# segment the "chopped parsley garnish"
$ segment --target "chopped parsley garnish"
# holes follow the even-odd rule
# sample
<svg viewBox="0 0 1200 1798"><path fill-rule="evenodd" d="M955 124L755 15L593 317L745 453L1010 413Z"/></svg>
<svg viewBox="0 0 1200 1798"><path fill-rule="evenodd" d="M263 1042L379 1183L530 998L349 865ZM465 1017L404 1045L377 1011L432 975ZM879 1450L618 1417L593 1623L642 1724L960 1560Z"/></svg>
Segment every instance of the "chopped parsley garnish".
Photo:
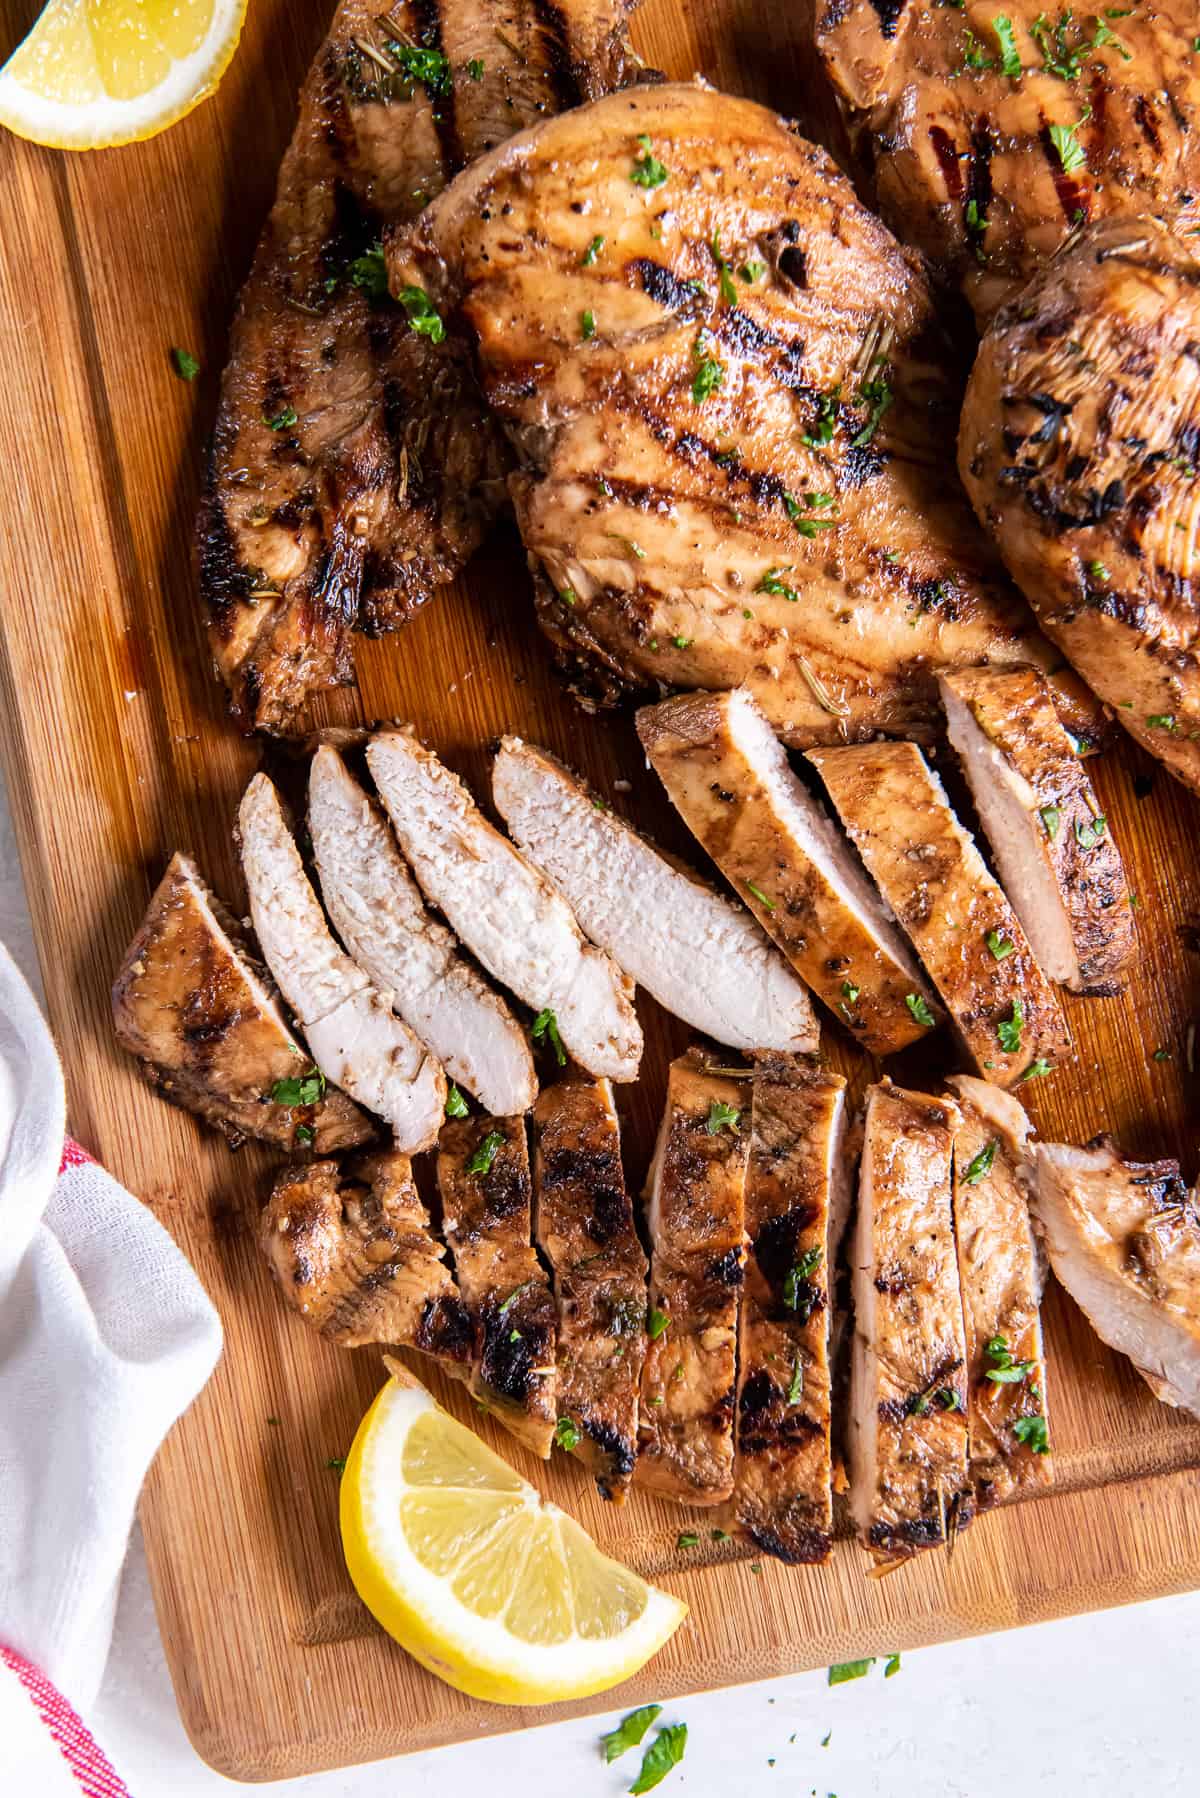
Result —
<svg viewBox="0 0 1200 1798"><path fill-rule="evenodd" d="M841 989L843 998L850 1007L856 1004L861 992L860 987L847 980L843 982Z"/></svg>
<svg viewBox="0 0 1200 1798"><path fill-rule="evenodd" d="M775 903L753 881L746 881L746 889L769 913L774 913L777 908Z"/></svg>
<svg viewBox="0 0 1200 1798"><path fill-rule="evenodd" d="M964 1407L959 1392L953 1387L942 1387L935 1393L935 1400L941 1410L945 1412L951 1412L962 1411Z"/></svg>
<svg viewBox="0 0 1200 1798"><path fill-rule="evenodd" d="M626 1715L613 1731L601 1738L605 1761L610 1764L631 1748L640 1744L650 1727L661 1713L662 1705L648 1704Z"/></svg>
<svg viewBox="0 0 1200 1798"><path fill-rule="evenodd" d="M798 1355L795 1361L787 1395L787 1401L789 1405L796 1405L801 1399L803 1392L803 1361Z"/></svg>
<svg viewBox="0 0 1200 1798"><path fill-rule="evenodd" d="M1020 1417L1015 1420L1012 1427L1017 1440L1037 1454L1045 1454L1049 1452L1048 1426L1046 1418L1042 1415Z"/></svg>
<svg viewBox="0 0 1200 1798"><path fill-rule="evenodd" d="M483 59L477 58L471 58L466 65L469 79L476 83L482 81L485 71L485 64Z"/></svg>
<svg viewBox="0 0 1200 1798"><path fill-rule="evenodd" d="M315 1132L308 1124L300 1123L295 1126L295 1138L297 1142L307 1146L315 1142Z"/></svg>
<svg viewBox="0 0 1200 1798"><path fill-rule="evenodd" d="M665 165L652 154L651 138L647 135L642 133L637 139L642 153L636 159L630 172L630 179L636 184L647 189L656 189L667 181L669 172Z"/></svg>
<svg viewBox="0 0 1200 1798"><path fill-rule="evenodd" d="M766 272L766 264L761 261L751 260L742 265L739 271L740 277L745 284L754 284L763 278Z"/></svg>
<svg viewBox="0 0 1200 1798"><path fill-rule="evenodd" d="M789 518L799 533L809 539L815 538L820 530L833 529L838 521L833 519L815 519L806 516L804 509L792 494L785 491L782 496L782 503ZM823 510L835 504L834 496L822 493L804 493L804 503L810 510Z"/></svg>
<svg viewBox="0 0 1200 1798"><path fill-rule="evenodd" d="M1086 166L1086 154L1078 139L1075 126L1055 124L1049 127L1049 136L1058 156L1064 173L1070 174L1082 167Z"/></svg>
<svg viewBox="0 0 1200 1798"><path fill-rule="evenodd" d="M570 1453L578 1446L580 1439L580 1432L574 1421L568 1415L559 1418L556 1424L553 1440L555 1445Z"/></svg>
<svg viewBox="0 0 1200 1798"><path fill-rule="evenodd" d="M1011 1016L1007 1019L1001 1019L997 1024L997 1038L1002 1049L1009 1054L1015 1054L1020 1050L1022 1032L1025 1019L1022 1002L1019 998L1013 997Z"/></svg>
<svg viewBox="0 0 1200 1798"><path fill-rule="evenodd" d="M1021 1384L1036 1367L1033 1361L1017 1362L1013 1359L1005 1337L995 1336L985 1344L985 1354L990 1364L986 1370L986 1379L995 1384Z"/></svg>
<svg viewBox="0 0 1200 1798"><path fill-rule="evenodd" d="M509 1334L508 1341L512 1344L523 1340L522 1332L517 1328L514 1327Z"/></svg>
<svg viewBox="0 0 1200 1798"><path fill-rule="evenodd" d="M1030 33L1042 57L1044 71L1066 82L1072 82L1079 77L1086 57L1090 52L1106 45L1114 47L1124 60L1131 60L1131 54L1122 44L1105 20L1130 16L1128 10L1107 9L1104 19L1096 17L1096 28L1092 36L1088 37L1082 24L1077 23L1071 10L1066 8L1052 27L1046 13L1040 13L1030 27Z"/></svg>
<svg viewBox="0 0 1200 1798"><path fill-rule="evenodd" d="M1003 73L1013 79L1019 79L1022 73L1022 65L1016 45L1012 21L1008 16L1003 14L994 16L992 27L1001 49L1001 59L1000 66Z"/></svg>
<svg viewBox="0 0 1200 1798"><path fill-rule="evenodd" d="M798 1321L806 1323L815 1305L815 1295L805 1295L801 1290L817 1271L823 1259L823 1251L819 1246L806 1251L788 1271L784 1279L782 1295L784 1305L789 1309L798 1313Z"/></svg>
<svg viewBox="0 0 1200 1798"><path fill-rule="evenodd" d="M603 235L597 234L592 239L580 259L581 266L586 267L593 266L604 247L606 239Z"/></svg>
<svg viewBox="0 0 1200 1798"><path fill-rule="evenodd" d="M448 1089L445 1107L445 1115L449 1118L459 1118L466 1117L469 1113L466 1101L458 1086L452 1083Z"/></svg>
<svg viewBox="0 0 1200 1798"><path fill-rule="evenodd" d="M1146 724L1148 728L1165 730L1170 733L1177 733L1180 727L1174 714L1155 714L1146 716Z"/></svg>
<svg viewBox="0 0 1200 1798"><path fill-rule="evenodd" d="M676 1540L677 1549L691 1548L699 1545L700 1537L696 1532L685 1531L678 1534Z"/></svg>
<svg viewBox="0 0 1200 1798"><path fill-rule="evenodd" d="M273 417L263 413L264 421L274 433L293 428L298 423L298 416L293 406L288 405Z"/></svg>
<svg viewBox="0 0 1200 1798"><path fill-rule="evenodd" d="M717 1135L726 1127L736 1136L739 1132L740 1110L714 1098L711 1103L705 1127L708 1134Z"/></svg>
<svg viewBox="0 0 1200 1798"><path fill-rule="evenodd" d="M828 1685L832 1687L844 1683L866 1676L874 1664L874 1657L833 1665L828 1668Z"/></svg>
<svg viewBox="0 0 1200 1798"><path fill-rule="evenodd" d="M687 1741L687 1725L679 1722L659 1729L653 1742L645 1753L638 1778L629 1789L631 1798L638 1798L658 1785L683 1758Z"/></svg>
<svg viewBox="0 0 1200 1798"><path fill-rule="evenodd" d="M809 431L803 434L802 441L809 447L821 448L833 439L837 420L837 410L840 399L840 383L827 392L819 396L817 413Z"/></svg>
<svg viewBox="0 0 1200 1798"><path fill-rule="evenodd" d="M590 309L582 312L580 321L581 337L586 341L591 339L595 336L596 326L594 312Z"/></svg>
<svg viewBox="0 0 1200 1798"><path fill-rule="evenodd" d="M384 299L388 292L388 279L386 263L381 241L350 262L347 271L348 278L353 286L361 290L373 301Z"/></svg>
<svg viewBox="0 0 1200 1798"><path fill-rule="evenodd" d="M851 440L852 448L861 448L871 441L884 415L893 403L893 394L889 383L881 377L861 383L856 397L869 407L867 421Z"/></svg>
<svg viewBox="0 0 1200 1798"><path fill-rule="evenodd" d="M561 1066L566 1066L567 1056L561 1038L554 1011L548 1008L538 1014L531 1028L531 1039L538 1044L547 1039L553 1048L557 1064Z"/></svg>
<svg viewBox="0 0 1200 1798"><path fill-rule="evenodd" d="M1086 564L1087 573L1092 580L1101 583L1107 583L1110 578L1110 573L1104 562L1094 558Z"/></svg>
<svg viewBox="0 0 1200 1798"><path fill-rule="evenodd" d="M731 1536L729 1532L721 1528L715 1528L710 1531L711 1539L716 1542L722 1542L730 1540Z"/></svg>
<svg viewBox="0 0 1200 1798"><path fill-rule="evenodd" d="M725 378L725 367L717 357L709 353L710 334L702 330L695 339L692 351L695 367L691 388L693 403L701 405L722 388Z"/></svg>
<svg viewBox="0 0 1200 1798"><path fill-rule="evenodd" d="M274 1103L290 1108L315 1105L320 1101L326 1089L326 1080L322 1072L314 1066L301 1076L281 1079L271 1089L270 1097Z"/></svg>
<svg viewBox="0 0 1200 1798"><path fill-rule="evenodd" d="M1089 850L1097 846L1105 838L1107 827L1106 817L1097 814L1088 823L1076 818L1074 825L1074 832L1077 842L1082 849Z"/></svg>
<svg viewBox="0 0 1200 1798"><path fill-rule="evenodd" d="M327 1469L335 1471L340 1474L344 1473L346 1465L346 1457L332 1456L327 1459L326 1464Z"/></svg>
<svg viewBox="0 0 1200 1798"><path fill-rule="evenodd" d="M679 650L684 650L692 646L694 639L681 636L672 637L672 643L675 648Z"/></svg>
<svg viewBox="0 0 1200 1798"><path fill-rule="evenodd" d="M532 1288L538 1283L529 1279L517 1285L499 1307L498 1315L502 1317L508 1313L523 1292Z"/></svg>
<svg viewBox="0 0 1200 1798"><path fill-rule="evenodd" d="M191 352L173 345L169 354L174 371L181 380L188 382L194 381L200 371L200 362Z"/></svg>
<svg viewBox="0 0 1200 1798"><path fill-rule="evenodd" d="M659 1309L652 1309L649 1313L647 1321L647 1333L651 1341L659 1339L667 1330L670 1322L668 1314Z"/></svg>
<svg viewBox="0 0 1200 1798"><path fill-rule="evenodd" d="M1039 809L1039 816L1048 839L1053 842L1057 836L1060 820L1060 809L1055 806L1049 806Z"/></svg>
<svg viewBox="0 0 1200 1798"><path fill-rule="evenodd" d="M905 1003L915 1021L924 1028L931 1029L935 1027L936 1021L925 998L918 994L910 993L905 995Z"/></svg>
<svg viewBox="0 0 1200 1798"><path fill-rule="evenodd" d="M893 1653L887 1658L884 1669L884 1678L891 1677L901 1669L901 1655L898 1651Z"/></svg>
<svg viewBox="0 0 1200 1798"><path fill-rule="evenodd" d="M1018 1084L1030 1079L1045 1077L1053 1072L1053 1066L1045 1057L1039 1057L1033 1061L1020 1077Z"/></svg>
<svg viewBox="0 0 1200 1798"><path fill-rule="evenodd" d="M986 943L993 957L998 961L1002 960L1014 952L1015 945L998 931L991 928L986 934Z"/></svg>
<svg viewBox="0 0 1200 1798"><path fill-rule="evenodd" d="M777 568L771 568L763 575L755 588L755 592L783 597L792 602L797 602L799 597L797 591L782 578L782 571Z"/></svg>
<svg viewBox="0 0 1200 1798"><path fill-rule="evenodd" d="M466 1162L465 1170L468 1174L485 1175L490 1172L497 1153L504 1143L503 1132L491 1131L485 1137Z"/></svg>
<svg viewBox="0 0 1200 1798"><path fill-rule="evenodd" d="M422 83L430 97L446 95L451 91L451 72L449 60L442 52L434 48L402 44L390 39L386 46L388 52L406 78L415 83Z"/></svg>
<svg viewBox="0 0 1200 1798"><path fill-rule="evenodd" d="M1153 1053L1152 1059L1156 1062L1169 1062L1173 1059L1171 1051L1163 1047L1158 1047Z"/></svg>
<svg viewBox="0 0 1200 1798"><path fill-rule="evenodd" d="M979 1151L970 1162L961 1179L962 1185L978 1185L992 1169L998 1145L998 1139L991 1139Z"/></svg>
<svg viewBox="0 0 1200 1798"><path fill-rule="evenodd" d="M966 28L964 32L963 63L966 68L978 71L989 69L995 66L994 59L989 56L983 44L970 29Z"/></svg>
<svg viewBox="0 0 1200 1798"><path fill-rule="evenodd" d="M406 313L411 328L416 332L429 338L432 343L439 344L445 339L445 328L443 320L423 289L415 286L408 286L400 290L397 300Z"/></svg>
<svg viewBox="0 0 1200 1798"><path fill-rule="evenodd" d="M721 301L732 307L736 307L738 303L738 294L729 265L720 248L719 233L714 232L710 245L710 250L718 272L718 284Z"/></svg>

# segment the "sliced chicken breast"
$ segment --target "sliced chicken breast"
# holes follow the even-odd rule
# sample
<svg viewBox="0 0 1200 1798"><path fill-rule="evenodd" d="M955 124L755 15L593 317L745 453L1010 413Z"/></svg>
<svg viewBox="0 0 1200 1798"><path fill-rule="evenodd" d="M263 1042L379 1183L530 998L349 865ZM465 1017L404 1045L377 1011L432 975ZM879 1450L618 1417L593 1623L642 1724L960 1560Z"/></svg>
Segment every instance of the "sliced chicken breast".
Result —
<svg viewBox="0 0 1200 1798"><path fill-rule="evenodd" d="M163 1097L195 1113L221 1131L234 1148L252 1136L288 1149L306 1146L323 1155L362 1145L375 1135L374 1125L345 1094L319 1081L303 1081L310 1059L288 1026L265 969L252 957L240 928L204 882L192 857L175 853L123 961L111 994L117 1040L138 1059L142 1073Z"/></svg>
<svg viewBox="0 0 1200 1798"><path fill-rule="evenodd" d="M579 1064L598 1077L627 1081L636 1078L643 1039L633 1006L633 985L606 954L586 941L564 896L485 819L462 782L420 743L411 727L379 733L366 748L369 768L405 853L427 898L438 906L455 932L493 976L537 1012L552 1011L564 1046Z"/></svg>
<svg viewBox="0 0 1200 1798"><path fill-rule="evenodd" d="M836 1258L835 1213L846 1209L836 1198L848 1189L845 1159L845 1080L807 1059L774 1056L761 1058L754 1073L751 1141L746 1180L745 1219L748 1244L745 1286L740 1309L734 1514L758 1547L790 1563L815 1563L828 1559L832 1541L830 1328L832 1282Z"/></svg>
<svg viewBox="0 0 1200 1798"><path fill-rule="evenodd" d="M805 982L853 1032L864 1048L882 1056L925 1034L906 1003L907 993L922 994L934 1015L940 1015L938 1003L903 936L885 910L850 846L793 772L783 748L751 694L743 690L680 695L637 713L637 728L648 758L686 823Z"/></svg>
<svg viewBox="0 0 1200 1798"><path fill-rule="evenodd" d="M958 1104L954 1132L954 1209L956 1242L965 1331L970 1476L981 1508L1019 1496L1033 1496L1052 1483L1047 1379L1039 1308L1045 1273L1032 1228L1022 1174L1030 1156L1028 1118L1013 1096L967 1075L948 1080Z"/></svg>
<svg viewBox="0 0 1200 1798"><path fill-rule="evenodd" d="M649 1178L646 1214L652 1249L647 1350L640 1403L641 1452L635 1477L638 1483L681 1503L712 1506L729 1498L733 1490L738 1308L745 1262L745 1187L752 1071L743 1080L710 1071L707 1055L694 1049L670 1065L666 1103Z"/></svg>
<svg viewBox="0 0 1200 1798"><path fill-rule="evenodd" d="M445 1124L439 1144L437 1166L445 1236L453 1255L462 1299L473 1319L476 1340L472 1390L506 1428L537 1456L549 1458L557 1417L556 1316L547 1276L531 1246L531 1179L524 1118L470 1118Z"/></svg>
<svg viewBox="0 0 1200 1798"><path fill-rule="evenodd" d="M593 1474L603 1497L622 1502L632 1478L637 1454L638 1396L646 1347L646 1258L637 1234L622 1167L619 1128L610 1085L573 1069L540 1093L534 1113L535 1146L534 1185L536 1241L551 1271L558 1312L558 1440L572 1449Z"/></svg>
<svg viewBox="0 0 1200 1798"><path fill-rule="evenodd" d="M1002 880L1036 957L1047 976L1076 992L1110 996L1120 992L1135 949L1133 912L1123 862L1082 762L1058 717L1047 681L1034 669L1000 670L977 668L941 676L940 685L950 739L958 754Z"/></svg>
<svg viewBox="0 0 1200 1798"><path fill-rule="evenodd" d="M1036 962L1017 917L985 865L975 843L954 814L940 780L914 743L882 742L858 747L815 751L810 756L868 870L912 942L959 1031L979 1074L1005 1088L1049 1072L1070 1054L1070 1042L1058 998ZM916 995L911 1007L922 1022L927 1015Z"/></svg>
<svg viewBox="0 0 1200 1798"><path fill-rule="evenodd" d="M412 1154L434 1143L444 1112L447 1085L440 1064L391 1009L389 1002L334 941L309 881L273 783L261 772L250 781L238 810L241 853L255 931L273 977L297 1017L318 1069L391 1126L397 1148Z"/></svg>
<svg viewBox="0 0 1200 1798"><path fill-rule="evenodd" d="M955 1104L881 1084L868 1090L852 1270L855 1313L848 1440L852 1512L863 1543L878 1563L893 1562L952 1539L971 1519L974 1510L969 1478L964 1326L953 1233L951 1188L953 1137L958 1122Z"/></svg>
<svg viewBox="0 0 1200 1798"><path fill-rule="evenodd" d="M407 1156L387 1152L362 1159L341 1170L333 1160L283 1170L277 1178L259 1225L259 1241L285 1301L326 1338L348 1348L375 1343L413 1346L439 1358L456 1377L469 1377L474 1331L445 1260L445 1252L430 1234L428 1215L419 1198Z"/></svg>
<svg viewBox="0 0 1200 1798"><path fill-rule="evenodd" d="M586 934L667 1010L719 1041L741 1049L814 1050L820 1035L805 988L748 914L695 875L665 857L631 827L616 817L571 773L547 753L512 737L504 738L492 773L494 802L523 852L564 892Z"/></svg>
<svg viewBox="0 0 1200 1798"><path fill-rule="evenodd" d="M1081 1149L1059 1144L1038 1144L1031 1204L1056 1276L1087 1317L1102 1342L1126 1355L1159 1399L1200 1417L1200 1210L1172 1160L1143 1164L1126 1159L1106 1136Z"/></svg>
<svg viewBox="0 0 1200 1798"><path fill-rule="evenodd" d="M537 1082L527 1036L505 1001L459 952L452 934L429 915L382 812L351 776L336 748L319 746L310 767L308 818L325 907L346 949L401 1016L442 1063L449 1077L476 1097L487 1112L497 1115L524 1113L536 1097Z"/></svg>

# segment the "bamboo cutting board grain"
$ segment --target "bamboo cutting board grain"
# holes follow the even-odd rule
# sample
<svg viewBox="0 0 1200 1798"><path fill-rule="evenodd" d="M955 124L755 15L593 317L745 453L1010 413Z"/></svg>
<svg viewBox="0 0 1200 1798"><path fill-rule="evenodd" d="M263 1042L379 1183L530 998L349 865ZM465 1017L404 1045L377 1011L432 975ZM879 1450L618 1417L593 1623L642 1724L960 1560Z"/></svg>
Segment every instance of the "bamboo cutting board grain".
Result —
<svg viewBox="0 0 1200 1798"><path fill-rule="evenodd" d="M186 1727L203 1756L235 1778L272 1778L509 1729L560 1714L489 1709L438 1684L374 1629L347 1582L337 1546L337 1472L330 1471L382 1377L378 1355L327 1348L280 1306L251 1239L270 1158L251 1148L239 1155L152 1096L110 1038L108 984L172 848L192 847L218 890L241 905L230 834L236 799L260 752L229 729L198 619L189 548L199 465L233 300L271 194L299 82L328 22L323 0L254 0L244 41L216 99L152 144L74 159L0 137L0 453L3 748L53 1023L67 1063L72 1130L145 1200L189 1254L222 1313L227 1347L214 1380L159 1453L141 1507L160 1620ZM505 1437L499 1444L615 1553L687 1596L692 1616L648 1672L591 1711L1200 1585L1200 1426L1157 1404L1127 1365L1104 1350L1058 1291L1047 1311L1059 1494L986 1520L961 1540L951 1561L929 1557L882 1580L866 1579L864 1557L846 1542L823 1571L746 1562L733 1545L676 1551L692 1516L636 1495L623 1512L602 1506L573 1462L535 1467ZM1141 967L1125 999L1070 1003L1077 1064L1027 1092L1043 1134L1082 1140L1106 1126L1135 1154L1179 1156L1195 1174L1188 1023L1200 1014L1200 958L1188 948L1188 920L1200 919L1199 806L1162 774L1142 793L1150 764L1122 746L1096 768L1103 806L1130 861L1140 906ZM401 637L363 647L360 689L325 704L328 722L408 716L479 790L488 739L512 729L562 754L672 849L692 853L647 776L628 718L588 720L560 694L531 621L527 578L515 542L501 533L457 590L442 595ZM680 76L694 71L812 120L814 91L791 10L763 0L648 0L634 37L646 60ZM641 1181L662 1096L665 1061L687 1034L642 999L649 1048L642 1083L620 1094L631 1181ZM6 54L32 17L31 0L0 0L0 53ZM827 1049L860 1093L873 1070L829 1030ZM194 387L172 378L168 346L195 349L205 368ZM892 1068L900 1079L933 1075L911 1055ZM464 1414L458 1389L440 1395Z"/></svg>

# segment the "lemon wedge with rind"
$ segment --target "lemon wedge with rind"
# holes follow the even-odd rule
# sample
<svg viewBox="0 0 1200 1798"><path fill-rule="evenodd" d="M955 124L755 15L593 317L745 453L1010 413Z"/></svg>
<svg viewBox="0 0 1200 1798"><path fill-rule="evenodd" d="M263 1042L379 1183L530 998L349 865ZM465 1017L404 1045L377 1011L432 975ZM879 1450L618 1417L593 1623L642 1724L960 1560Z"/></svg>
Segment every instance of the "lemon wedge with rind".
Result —
<svg viewBox="0 0 1200 1798"><path fill-rule="evenodd" d="M0 124L21 136L47 146L76 150L109 147L152 137L174 123L214 92L237 47L248 0L50 0L32 29L0 72Z"/></svg>
<svg viewBox="0 0 1200 1798"><path fill-rule="evenodd" d="M382 1627L431 1672L471 1696L507 1705L551 1703L601 1693L636 1673L676 1630L688 1607L602 1554L576 1522L541 1496L471 1432L436 1405L431 1395L402 1372L384 1387L359 1427L341 1483L341 1528L346 1564L359 1595Z"/></svg>

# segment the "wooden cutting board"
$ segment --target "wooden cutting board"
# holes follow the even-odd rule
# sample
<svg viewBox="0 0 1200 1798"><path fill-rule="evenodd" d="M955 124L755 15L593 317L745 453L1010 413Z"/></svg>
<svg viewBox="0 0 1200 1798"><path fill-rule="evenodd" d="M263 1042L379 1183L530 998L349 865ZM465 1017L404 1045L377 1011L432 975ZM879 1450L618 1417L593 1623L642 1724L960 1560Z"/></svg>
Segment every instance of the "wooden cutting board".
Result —
<svg viewBox="0 0 1200 1798"><path fill-rule="evenodd" d="M72 1131L148 1203L190 1256L223 1316L226 1351L213 1381L159 1453L141 1507L163 1635L187 1732L211 1764L240 1779L278 1777L538 1723L560 1713L486 1708L437 1683L376 1630L352 1593L338 1554L336 1457L383 1377L377 1354L330 1349L281 1308L252 1241L270 1157L251 1148L238 1155L148 1092L110 1037L108 985L172 848L192 847L219 892L244 904L229 836L237 798L260 753L229 729L198 616L190 544L202 443L211 422L227 321L273 186L300 79L328 21L325 0L254 0L243 45L216 98L155 143L87 157L58 156L0 135L0 450L3 749L53 1024L67 1063ZM874 1581L849 1542L819 1571L747 1561L733 1545L677 1551L677 1531L713 1521L636 1496L622 1512L603 1506L573 1462L531 1463L505 1437L499 1444L615 1553L687 1596L691 1618L649 1670L623 1690L576 1709L609 1708L1200 1585L1200 1426L1159 1405L1056 1290L1047 1304L1058 1495L983 1521L955 1549ZM1129 747L1117 748L1095 770L1105 810L1130 861L1138 898L1142 964L1125 999L1069 1003L1078 1063L1026 1092L1043 1134L1082 1140L1107 1127L1135 1154L1180 1156L1195 1173L1188 1023L1200 1014L1200 957L1188 947L1188 919L1200 919L1200 807ZM587 719L559 692L532 621L528 584L515 542L501 533L458 589L444 593L402 636L362 648L360 690L328 701L325 721L407 717L480 789L489 738L512 729L559 752L672 849L694 854L645 771L628 718ZM815 89L789 9L761 0L648 0L634 34L645 59L679 76L694 72L812 119ZM642 1082L620 1094L631 1182L641 1181L663 1092L665 1063L687 1034L642 998L648 1050ZM827 1052L860 1091L876 1070L830 1029ZM0 54L28 27L32 0L0 0ZM169 345L197 351L204 374L190 387L170 372ZM938 1071L909 1055L892 1072L916 1082ZM462 1413L458 1389L439 1394Z"/></svg>

